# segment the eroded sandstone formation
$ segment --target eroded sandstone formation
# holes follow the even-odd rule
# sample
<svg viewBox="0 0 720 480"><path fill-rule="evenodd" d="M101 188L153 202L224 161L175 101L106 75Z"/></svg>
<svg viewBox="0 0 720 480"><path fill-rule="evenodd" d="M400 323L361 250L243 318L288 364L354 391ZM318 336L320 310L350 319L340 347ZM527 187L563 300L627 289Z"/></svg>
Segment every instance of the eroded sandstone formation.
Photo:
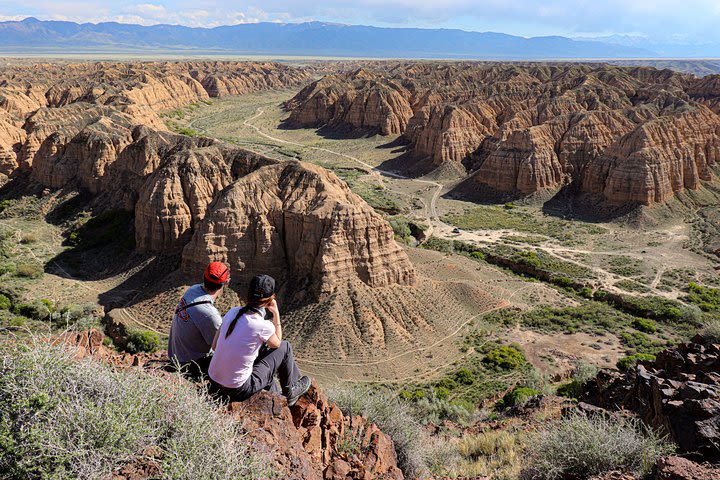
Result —
<svg viewBox="0 0 720 480"><path fill-rule="evenodd" d="M195 273L210 259L228 262L242 280L260 271L274 275L292 298L307 301L332 293L340 282L358 279L371 287L414 284L414 271L405 253L395 242L390 226L333 174L312 165L295 162L283 163L209 138L180 136L167 131L157 112L214 97L293 85L306 79L308 74L298 69L272 63L204 62L156 62L132 64L116 63L71 64L8 68L0 85L0 174L12 175L14 171L27 171L33 180L49 188L77 188L93 194L95 206L135 211L135 244L141 252L176 254L183 252L182 270Z"/></svg>
<svg viewBox="0 0 720 480"><path fill-rule="evenodd" d="M471 174L458 191L466 194L485 189L500 194L529 195L573 184L579 192L594 196L613 206L632 204L649 205L664 202L686 189L696 189L713 178L712 170L720 154L720 76L698 78L666 70L598 65L537 64L403 63L399 64L375 64L359 70L328 75L305 88L287 104L290 125L359 129L386 135L402 134L415 164L406 167L410 172L450 165Z"/></svg>
<svg viewBox="0 0 720 480"><path fill-rule="evenodd" d="M292 161L259 169L241 178L220 193L183 252L183 265L189 272L198 270L211 259L228 262L234 271L264 272L273 276L285 285L293 285L295 289L317 295L331 294L339 282L356 278L373 287L394 284L409 285L414 283L414 272L408 258L395 241L393 231L384 219L367 206L335 175L317 166Z"/></svg>

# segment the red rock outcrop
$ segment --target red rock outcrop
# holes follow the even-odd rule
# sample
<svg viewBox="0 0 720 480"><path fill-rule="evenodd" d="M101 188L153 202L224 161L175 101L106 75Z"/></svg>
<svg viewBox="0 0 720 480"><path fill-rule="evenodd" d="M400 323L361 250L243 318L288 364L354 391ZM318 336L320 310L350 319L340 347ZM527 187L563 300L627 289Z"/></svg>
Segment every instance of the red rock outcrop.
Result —
<svg viewBox="0 0 720 480"><path fill-rule="evenodd" d="M720 476L720 468L716 468L706 465L702 465L682 457L672 456L660 458L656 464L655 478L658 480L717 480Z"/></svg>
<svg viewBox="0 0 720 480"><path fill-rule="evenodd" d="M711 167L717 164L720 126L720 76L697 78L665 70L591 65L546 64L542 65L406 63L370 65L362 70L329 75L307 87L285 105L290 111L289 124L299 126L369 128L385 135L401 134L409 143L409 154L419 162L435 166L464 164L473 175L462 185L463 194L485 188L503 194L529 195L575 183L579 191L600 197L610 206L663 203L685 189L696 189L712 179ZM385 105L403 105L399 110Z"/></svg>
<svg viewBox="0 0 720 480"><path fill-rule="evenodd" d="M411 285L415 282L414 271L405 253L396 243L391 227L333 174L315 165L292 161L262 168L237 180L220 193L183 252L183 267L189 272L197 271L211 259L229 263L234 272L264 272L274 276L280 283L310 294L314 297L331 294L339 283L356 278L373 287L395 284Z"/></svg>

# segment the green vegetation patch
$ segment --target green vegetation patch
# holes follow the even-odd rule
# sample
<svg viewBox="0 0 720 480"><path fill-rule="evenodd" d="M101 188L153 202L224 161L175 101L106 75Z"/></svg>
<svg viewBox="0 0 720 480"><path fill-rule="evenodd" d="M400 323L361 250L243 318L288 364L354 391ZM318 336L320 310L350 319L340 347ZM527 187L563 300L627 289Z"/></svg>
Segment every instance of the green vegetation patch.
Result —
<svg viewBox="0 0 720 480"><path fill-rule="evenodd" d="M705 312L711 312L720 311L720 289L717 288L707 287L691 282L688 286L689 294L684 298L688 301L696 305Z"/></svg>
<svg viewBox="0 0 720 480"><path fill-rule="evenodd" d="M483 250L486 259L490 262L503 266L512 270L516 273L527 275L567 288L581 287L587 281L596 277L592 269L567 261L558 258L541 249L526 250L507 245L497 245Z"/></svg>
<svg viewBox="0 0 720 480"><path fill-rule="evenodd" d="M604 303L591 301L578 306L562 307L556 307L544 306L525 311L510 309L493 312L484 318L489 321L503 324L511 328L517 325L530 329L542 332L555 332L574 333L580 331L596 334L615 333L629 326L634 317L619 311Z"/></svg>
<svg viewBox="0 0 720 480"><path fill-rule="evenodd" d="M622 255L617 255L610 258L608 262L609 266L608 271L617 275L628 277L635 277L643 274L643 264L642 260Z"/></svg>

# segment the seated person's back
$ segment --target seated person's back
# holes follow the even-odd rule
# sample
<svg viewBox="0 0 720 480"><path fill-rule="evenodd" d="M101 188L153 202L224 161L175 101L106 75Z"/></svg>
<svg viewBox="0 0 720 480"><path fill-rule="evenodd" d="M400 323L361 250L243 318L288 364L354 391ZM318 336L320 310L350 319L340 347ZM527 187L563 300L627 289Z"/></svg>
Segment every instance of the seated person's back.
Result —
<svg viewBox="0 0 720 480"><path fill-rule="evenodd" d="M222 318L214 305L214 301L220 294L224 286L229 280L229 272L227 267L219 262L212 262L206 269L203 284L196 284L187 289L176 308L172 323L168 345L168 358L182 366L193 364L199 367L200 371L206 371L209 364L213 340L222 322Z"/></svg>

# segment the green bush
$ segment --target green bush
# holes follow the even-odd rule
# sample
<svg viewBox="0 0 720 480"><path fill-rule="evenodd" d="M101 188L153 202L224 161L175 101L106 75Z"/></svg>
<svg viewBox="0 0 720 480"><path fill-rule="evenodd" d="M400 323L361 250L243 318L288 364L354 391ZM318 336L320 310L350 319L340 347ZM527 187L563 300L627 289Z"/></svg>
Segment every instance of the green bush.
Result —
<svg viewBox="0 0 720 480"><path fill-rule="evenodd" d="M530 440L528 448L530 465L521 475L521 479L546 480L559 480L565 478L583 480L612 471L618 471L642 476L649 475L658 457L672 453L673 447L656 434L643 426L639 421L623 417L597 416L587 416L580 414L574 414L551 423Z"/></svg>
<svg viewBox="0 0 720 480"><path fill-rule="evenodd" d="M503 396L503 398L496 403L496 409L501 410L525 404L524 403L531 397L542 393L537 390L530 388L517 386Z"/></svg>
<svg viewBox="0 0 720 480"><path fill-rule="evenodd" d="M471 371L466 368L462 368L455 373L455 378L458 383L466 385L471 385L474 381L474 377Z"/></svg>
<svg viewBox="0 0 720 480"><path fill-rule="evenodd" d="M700 333L707 337L712 341L716 343L720 343L720 318L716 317L711 317L704 321Z"/></svg>
<svg viewBox="0 0 720 480"><path fill-rule="evenodd" d="M477 260L483 260L484 262L485 258L486 258L484 253L480 251L474 251L470 253L470 255L471 257Z"/></svg>
<svg viewBox="0 0 720 480"><path fill-rule="evenodd" d="M618 360L616 365L619 370L624 371L628 371L636 365L638 361L651 361L656 359L655 355L640 353L627 356L622 358Z"/></svg>
<svg viewBox="0 0 720 480"><path fill-rule="evenodd" d="M654 333L658 330L655 324L652 320L640 318L635 318L632 323L633 327L642 332L649 333Z"/></svg>
<svg viewBox="0 0 720 480"><path fill-rule="evenodd" d="M41 301L35 301L27 303L19 303L14 306L14 313L35 320L45 320L50 318L51 313L46 304Z"/></svg>
<svg viewBox="0 0 720 480"><path fill-rule="evenodd" d="M447 387L442 386L438 386L434 388L433 392L436 398L443 400L444 400L448 399L450 391Z"/></svg>
<svg viewBox="0 0 720 480"><path fill-rule="evenodd" d="M575 379L561 385L557 389L557 395L568 398L577 399L582 395L583 389L583 384Z"/></svg>
<svg viewBox="0 0 720 480"><path fill-rule="evenodd" d="M662 350L669 345L665 342L652 339L645 334L640 332L624 332L620 334L621 342L629 348L634 353L654 354Z"/></svg>
<svg viewBox="0 0 720 480"><path fill-rule="evenodd" d="M720 310L720 289L702 286L692 281L688 286L689 293L687 297L687 300L696 305L703 311L708 312Z"/></svg>
<svg viewBox="0 0 720 480"><path fill-rule="evenodd" d="M511 346L502 346L492 350L484 357L483 362L503 369L512 370L519 368L525 364L526 360L524 354L517 349Z"/></svg>
<svg viewBox="0 0 720 480"><path fill-rule="evenodd" d="M126 351L133 354L142 352L149 353L154 353L160 347L160 339L157 333L149 331L134 331L129 334L125 348Z"/></svg>
<svg viewBox="0 0 720 480"><path fill-rule="evenodd" d="M144 451L151 447L163 453L159 461L163 479L188 479L267 478L270 473L264 458L250 448L231 417L220 413L218 406L179 377L161 378L137 371L116 371L94 360L75 361L71 352L39 342L22 348L5 345L0 350L0 468L3 478L9 480L34 479L54 479L58 480L106 478L114 468L145 459Z"/></svg>
<svg viewBox="0 0 720 480"><path fill-rule="evenodd" d="M10 310L12 307L12 301L5 295L0 293L0 310Z"/></svg>

